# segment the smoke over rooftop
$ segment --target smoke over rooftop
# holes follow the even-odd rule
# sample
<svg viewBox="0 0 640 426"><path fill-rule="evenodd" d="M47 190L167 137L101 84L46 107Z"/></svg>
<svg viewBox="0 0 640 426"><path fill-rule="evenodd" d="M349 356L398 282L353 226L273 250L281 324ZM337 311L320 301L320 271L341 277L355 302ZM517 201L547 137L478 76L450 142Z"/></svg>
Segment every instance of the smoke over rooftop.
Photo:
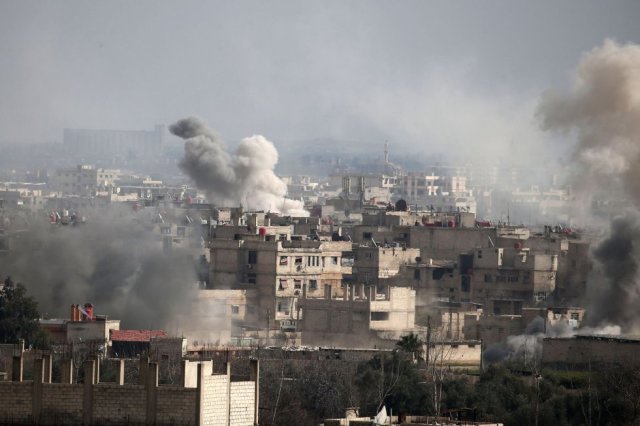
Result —
<svg viewBox="0 0 640 426"><path fill-rule="evenodd" d="M122 320L122 328L142 328L163 327L171 334L184 333L191 338L191 330L208 328L213 333L224 327L223 311L202 318L207 324L186 323L182 317L199 308L194 252L188 248L175 247L169 252L164 251L161 236L152 232L153 225L126 206L111 206L93 211L87 209L87 224L75 226L52 226L47 222L33 221L28 231L20 234L12 248L0 261L0 273L24 284L38 302L40 311L50 317L67 317L69 304L91 302L95 305L97 314L107 314L109 318Z"/></svg>
<svg viewBox="0 0 640 426"><path fill-rule="evenodd" d="M196 117L182 119L170 126L170 130L174 135L185 139L185 154L179 165L182 170L193 180L199 189L206 191L210 200L216 203L237 205L241 204L250 209L265 210L298 216L308 216L302 202L285 198L287 190L286 184L273 172L278 160L278 153L273 143L260 135L256 135L242 139L233 157L229 154L223 142L217 134Z"/></svg>
<svg viewBox="0 0 640 426"><path fill-rule="evenodd" d="M625 332L637 331L640 321L640 282L639 269L640 251L640 129L640 46L631 44L621 45L607 39L602 45L585 54L577 68L573 87L569 93L548 92L543 98L538 109L543 128L576 134L577 141L573 157L574 171L573 183L576 189L588 198L598 193L620 194L630 200L635 207L613 219L609 233L592 253L600 266L601 282L591 297L588 320L593 325L615 324L621 326Z"/></svg>

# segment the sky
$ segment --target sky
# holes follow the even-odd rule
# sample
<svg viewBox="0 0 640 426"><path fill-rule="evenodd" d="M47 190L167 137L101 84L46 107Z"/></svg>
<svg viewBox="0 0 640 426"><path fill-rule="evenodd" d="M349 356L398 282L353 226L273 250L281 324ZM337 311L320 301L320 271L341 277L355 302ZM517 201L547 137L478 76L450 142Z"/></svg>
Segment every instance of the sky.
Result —
<svg viewBox="0 0 640 426"><path fill-rule="evenodd" d="M151 129L154 124L170 124L185 116L199 116L229 141L261 133L281 147L316 138L330 138L379 147L387 139L393 147L420 150L454 150L478 152L522 151L523 147L552 150L557 141L540 130L533 113L544 90L570 87L572 73L581 56L610 38L620 43L640 43L640 1L518 1L514 0L460 1L227 1L62 1L1 0L0 5L0 143L61 141L64 127L130 129Z"/></svg>

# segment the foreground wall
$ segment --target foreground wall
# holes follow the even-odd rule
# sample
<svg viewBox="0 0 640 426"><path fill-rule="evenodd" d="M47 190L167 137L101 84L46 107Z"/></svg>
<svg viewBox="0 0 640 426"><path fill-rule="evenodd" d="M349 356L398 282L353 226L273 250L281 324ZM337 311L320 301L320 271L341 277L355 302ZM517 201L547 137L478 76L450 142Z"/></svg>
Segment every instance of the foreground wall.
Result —
<svg viewBox="0 0 640 426"><path fill-rule="evenodd" d="M11 382L0 382L0 424L123 424L184 425L212 425L223 424L249 426L257 425L259 380L257 360L251 362L251 376L249 381L231 381L230 365L227 365L227 374L212 375L212 363L197 364L197 383L195 387L188 387L168 385L158 386L158 364L150 363L142 371L139 384L124 384L123 376L118 377L118 383L97 383L96 360L86 361L83 366L85 378L89 378L83 384L61 383L49 383L51 365L45 358L34 361L34 381L22 381L22 376Z"/></svg>

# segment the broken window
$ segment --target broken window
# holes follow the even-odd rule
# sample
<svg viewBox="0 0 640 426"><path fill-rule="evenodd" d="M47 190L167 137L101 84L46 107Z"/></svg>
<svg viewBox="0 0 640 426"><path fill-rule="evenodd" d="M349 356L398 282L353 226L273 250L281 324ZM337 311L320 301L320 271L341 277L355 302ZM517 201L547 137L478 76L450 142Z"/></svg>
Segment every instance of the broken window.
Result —
<svg viewBox="0 0 640 426"><path fill-rule="evenodd" d="M231 313L234 314L239 314L239 306L237 305L231 305Z"/></svg>
<svg viewBox="0 0 640 426"><path fill-rule="evenodd" d="M302 265L302 261L303 261L302 257L295 257L295 261L294 262L296 266L298 266Z"/></svg>
<svg viewBox="0 0 640 426"><path fill-rule="evenodd" d="M256 284L256 274L254 273L248 273L247 276L247 282L251 284Z"/></svg>
<svg viewBox="0 0 640 426"><path fill-rule="evenodd" d="M294 289L301 289L302 285L302 281L297 279L294 279Z"/></svg>
<svg viewBox="0 0 640 426"><path fill-rule="evenodd" d="M252 250L248 252L248 263L251 264L257 264L258 251Z"/></svg>
<svg viewBox="0 0 640 426"><path fill-rule="evenodd" d="M372 232L363 232L363 240L368 240L372 239L373 235Z"/></svg>
<svg viewBox="0 0 640 426"><path fill-rule="evenodd" d="M493 281L493 278L491 274L484 274L484 281L485 283L489 283Z"/></svg>
<svg viewBox="0 0 640 426"><path fill-rule="evenodd" d="M310 291L314 291L317 290L318 286L317 284L317 280L309 280L309 289Z"/></svg>
<svg viewBox="0 0 640 426"><path fill-rule="evenodd" d="M281 256L279 262L280 265L288 265L288 257L286 256Z"/></svg>
<svg viewBox="0 0 640 426"><path fill-rule="evenodd" d="M280 279L279 282L279 290L284 290L288 288L288 280L286 279Z"/></svg>
<svg viewBox="0 0 640 426"><path fill-rule="evenodd" d="M333 256L332 255L331 260L332 265L338 265L338 258L337 256Z"/></svg>

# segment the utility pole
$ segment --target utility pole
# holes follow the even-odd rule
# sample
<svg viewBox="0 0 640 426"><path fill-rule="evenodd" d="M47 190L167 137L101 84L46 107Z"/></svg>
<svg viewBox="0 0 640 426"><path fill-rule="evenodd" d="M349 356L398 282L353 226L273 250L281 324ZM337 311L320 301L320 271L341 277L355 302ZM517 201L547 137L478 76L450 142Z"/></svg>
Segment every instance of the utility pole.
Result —
<svg viewBox="0 0 640 426"><path fill-rule="evenodd" d="M270 344L270 311L271 310L267 309L267 314L266 319L267 323L266 334L266 346L269 346Z"/></svg>

